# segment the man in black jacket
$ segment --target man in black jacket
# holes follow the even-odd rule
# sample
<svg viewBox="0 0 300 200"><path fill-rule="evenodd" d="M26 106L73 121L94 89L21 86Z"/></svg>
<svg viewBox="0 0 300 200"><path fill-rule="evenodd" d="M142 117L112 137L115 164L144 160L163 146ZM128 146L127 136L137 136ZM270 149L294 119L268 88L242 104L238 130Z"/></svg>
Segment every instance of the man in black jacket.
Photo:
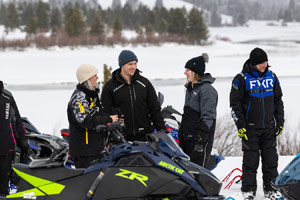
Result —
<svg viewBox="0 0 300 200"><path fill-rule="evenodd" d="M99 92L97 80L98 78L97 74L98 70L94 66L87 64L82 64L77 70L77 74L78 84L70 99L67 109L70 133L70 154L74 161L76 168L85 168L90 166L92 161L103 157L102 152L104 149L104 132L96 132L97 125L105 125L108 123L119 120L118 119L117 115L109 115L105 113L99 99Z"/></svg>
<svg viewBox="0 0 300 200"><path fill-rule="evenodd" d="M165 130L165 124L161 115L161 109L154 87L148 79L140 75L140 72L137 68L137 64L138 60L135 54L129 50L123 50L119 56L119 64L120 68L114 71L112 77L104 86L101 97L101 100L105 109L110 112L114 108L118 108L124 115L126 139L129 141L137 140L146 141L145 134L152 133L155 127L156 131Z"/></svg>
<svg viewBox="0 0 300 200"><path fill-rule="evenodd" d="M26 153L29 149L28 140L25 136L25 130L23 126L19 112L15 101L12 95L8 90L4 89L2 80L0 83L0 138L1 136L0 143L0 195L7 195L8 193L9 174L11 169L11 166L16 144L21 148L22 154Z"/></svg>
<svg viewBox="0 0 300 200"><path fill-rule="evenodd" d="M255 48L250 52L250 57L244 64L242 72L233 79L230 97L230 105L232 109L232 116L238 129L238 136L242 138L243 161L242 190L245 200L249 200L254 199L257 188L256 176L260 155L262 159L263 185L264 192L267 199L275 199L277 194L271 186L271 181L277 177L278 157L276 149L276 137L282 133L284 124L284 108L282 98L282 93L279 81L275 73L269 70L268 59L266 52L259 48Z"/></svg>

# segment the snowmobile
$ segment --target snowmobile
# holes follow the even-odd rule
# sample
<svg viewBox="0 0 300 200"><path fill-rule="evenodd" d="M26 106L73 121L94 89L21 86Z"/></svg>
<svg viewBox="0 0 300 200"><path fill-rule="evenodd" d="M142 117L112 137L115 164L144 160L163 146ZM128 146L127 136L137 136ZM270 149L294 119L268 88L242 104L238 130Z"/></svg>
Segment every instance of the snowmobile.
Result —
<svg viewBox="0 0 300 200"><path fill-rule="evenodd" d="M147 142L126 142L121 131L119 123L113 123L110 125L106 126L106 141L113 144L107 149L107 155L99 162L85 169L74 169L63 166L67 159L67 154L68 144L63 140L44 140L44 148L39 148L37 155L30 156L30 160L28 165L18 163L13 165L13 170L21 177L21 181L17 193L8 195L7 194L6 199L35 199L39 200L50 199L70 199L74 200L91 199L95 199L99 200L106 199L161 199L190 199L213 200L221 200L225 198L219 194L222 183L209 171L189 161L189 158L180 148L169 133L163 132L153 133L147 135ZM47 148L50 149L51 155L46 156L42 156Z"/></svg>
<svg viewBox="0 0 300 200"><path fill-rule="evenodd" d="M278 176L272 183L272 186L281 193L284 197L285 198L289 200L299 200L300 198L300 152L283 170Z"/></svg>

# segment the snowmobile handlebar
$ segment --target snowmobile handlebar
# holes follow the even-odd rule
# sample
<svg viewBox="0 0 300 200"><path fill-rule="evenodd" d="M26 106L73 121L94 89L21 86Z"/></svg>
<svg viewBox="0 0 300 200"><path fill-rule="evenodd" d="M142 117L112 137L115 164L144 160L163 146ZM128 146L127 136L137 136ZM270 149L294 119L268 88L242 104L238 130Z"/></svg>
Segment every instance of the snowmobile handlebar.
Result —
<svg viewBox="0 0 300 200"><path fill-rule="evenodd" d="M109 123L106 125L99 125L96 127L96 131L98 132L102 131L106 133L106 137L105 142L106 144L113 143L121 143L126 142L125 138L124 137L124 133L123 135L122 131L125 127L125 125L123 121L118 121L116 122Z"/></svg>

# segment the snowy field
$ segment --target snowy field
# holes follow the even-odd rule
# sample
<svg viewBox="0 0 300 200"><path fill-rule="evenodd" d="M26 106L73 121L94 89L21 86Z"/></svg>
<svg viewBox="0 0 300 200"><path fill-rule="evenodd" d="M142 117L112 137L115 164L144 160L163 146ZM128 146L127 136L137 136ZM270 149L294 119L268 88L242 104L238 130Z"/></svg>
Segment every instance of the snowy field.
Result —
<svg viewBox="0 0 300 200"><path fill-rule="evenodd" d="M71 50L67 48L53 48L49 50L40 50L32 48L21 51L8 50L0 51L0 80L4 81L14 94L22 116L27 116L41 132L58 135L60 129L68 127L66 108L67 104L75 86L76 78L75 73L77 68L80 64L87 63L95 65L99 70L99 76L102 78L103 64L107 64L114 69L118 69L118 55L122 49L129 49L135 52L139 60L138 68L143 71L143 75L152 81L156 89L164 94L165 102L163 106L170 105L182 112L184 100L184 66L187 60L206 52L211 56L206 69L217 79L214 85L219 92L218 117L230 114L229 103L229 94L232 78L241 71L242 66L252 49L258 46L266 50L269 57L269 63L279 78L283 89L286 117L286 123L291 125L299 123L300 119L299 107L300 97L299 91L300 85L300 44L299 40L300 30L300 24L290 24L286 27L276 26L266 26L266 22L250 21L248 27L236 28L210 28L210 40L213 45L203 46L193 46L173 44L166 44L159 46L123 46L107 47L99 46L92 48L79 48ZM221 181L234 167L241 167L241 158L226 158L214 172ZM222 194L228 195L241 200L240 185L235 185L229 190L222 190ZM293 157L280 157L279 172ZM259 172L258 177L259 189L256 200L262 199L261 180ZM23 37L22 34L15 33L14 38Z"/></svg>

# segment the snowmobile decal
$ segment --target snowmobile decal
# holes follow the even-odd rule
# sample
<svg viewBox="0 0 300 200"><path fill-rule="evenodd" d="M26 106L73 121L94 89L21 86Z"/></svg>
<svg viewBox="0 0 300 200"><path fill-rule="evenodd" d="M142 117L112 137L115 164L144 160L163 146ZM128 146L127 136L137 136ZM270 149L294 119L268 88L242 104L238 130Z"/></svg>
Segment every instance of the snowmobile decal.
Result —
<svg viewBox="0 0 300 200"><path fill-rule="evenodd" d="M115 174L115 176L119 176L130 180L134 180L135 179L142 183L145 187L147 187L146 183L143 181L148 181L148 177L141 174L138 174L138 173L123 169L118 169L122 172Z"/></svg>
<svg viewBox="0 0 300 200"><path fill-rule="evenodd" d="M27 174L18 170L15 168L12 169L17 173L18 177L19 176L30 184L34 186L35 188L28 190L20 192L6 196L6 198L14 198L21 197L26 198L31 197L31 198L39 196L52 195L56 195L61 193L65 187L64 185L60 184L47 180Z"/></svg>
<svg viewBox="0 0 300 200"><path fill-rule="evenodd" d="M180 174L183 174L184 170L181 169L176 167L177 166L174 166L163 161L161 161L157 164L159 165L166 168L176 172Z"/></svg>

